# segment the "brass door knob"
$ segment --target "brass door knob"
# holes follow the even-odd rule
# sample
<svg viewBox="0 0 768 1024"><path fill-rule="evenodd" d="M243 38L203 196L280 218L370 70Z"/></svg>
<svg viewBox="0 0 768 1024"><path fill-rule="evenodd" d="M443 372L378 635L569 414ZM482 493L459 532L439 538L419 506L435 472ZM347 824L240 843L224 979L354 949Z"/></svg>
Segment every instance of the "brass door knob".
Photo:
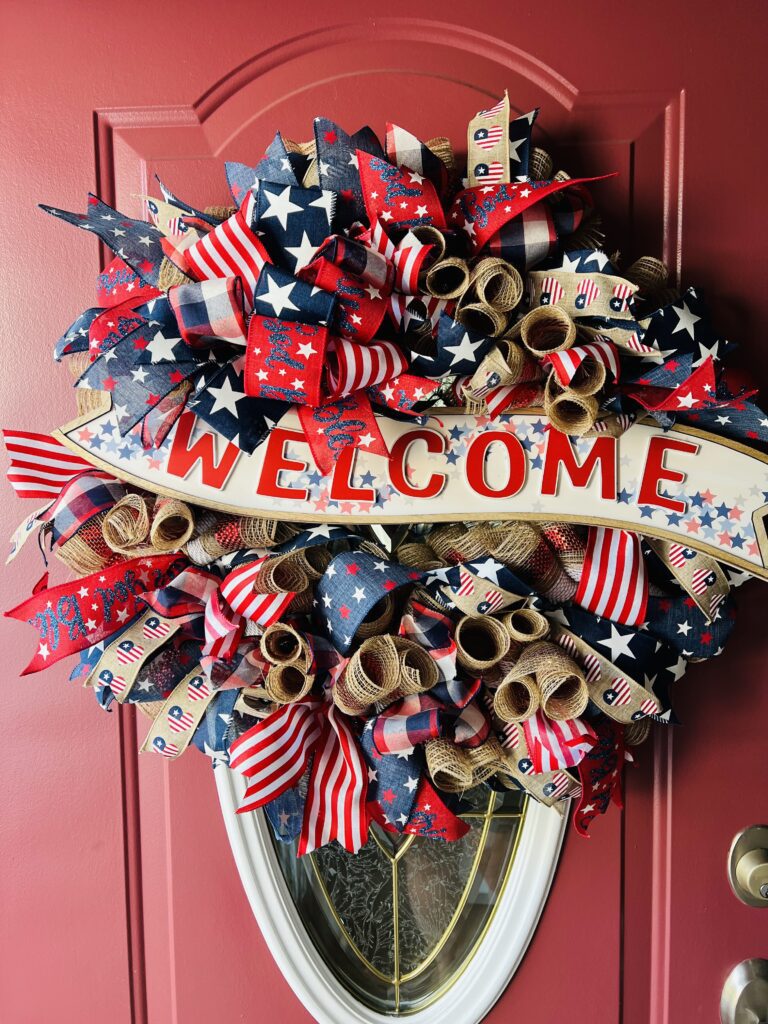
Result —
<svg viewBox="0 0 768 1024"><path fill-rule="evenodd" d="M768 1024L768 961L761 959L752 959L744 961L733 968L724 985L721 998L720 1013L721 1024Z"/></svg>
<svg viewBox="0 0 768 1024"><path fill-rule="evenodd" d="M729 854L728 875L731 886L736 896L745 904L755 907L768 907L768 826L758 825L744 830L735 837Z"/></svg>

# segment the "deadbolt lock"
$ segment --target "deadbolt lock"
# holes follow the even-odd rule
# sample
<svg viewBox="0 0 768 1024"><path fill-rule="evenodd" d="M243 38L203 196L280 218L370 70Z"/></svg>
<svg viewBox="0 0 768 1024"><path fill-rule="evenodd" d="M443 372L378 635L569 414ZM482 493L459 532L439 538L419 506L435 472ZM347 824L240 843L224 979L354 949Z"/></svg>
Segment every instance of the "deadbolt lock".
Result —
<svg viewBox="0 0 768 1024"><path fill-rule="evenodd" d="M747 905L754 907L768 907L768 825L757 825L746 829L735 837L730 850L728 864L728 875L730 884L737 898Z"/></svg>

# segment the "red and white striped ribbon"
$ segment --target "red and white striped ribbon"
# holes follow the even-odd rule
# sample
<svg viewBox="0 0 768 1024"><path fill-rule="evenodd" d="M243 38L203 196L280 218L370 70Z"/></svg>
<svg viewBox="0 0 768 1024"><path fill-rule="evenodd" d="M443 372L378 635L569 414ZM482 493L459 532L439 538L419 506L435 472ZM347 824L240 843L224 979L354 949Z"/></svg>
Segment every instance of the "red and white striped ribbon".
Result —
<svg viewBox="0 0 768 1024"><path fill-rule="evenodd" d="M206 604L204 618L204 626L206 643L203 649L203 655L224 659L229 659L234 653L243 636L245 627L245 619L240 615L227 609L221 593L217 588L210 596Z"/></svg>
<svg viewBox="0 0 768 1024"><path fill-rule="evenodd" d="M577 718L566 721L555 721L548 718L540 709L530 718L521 723L533 765L533 773L539 773L574 767L579 763L594 744L596 737L594 730L584 720Z"/></svg>
<svg viewBox="0 0 768 1024"><path fill-rule="evenodd" d="M397 291L409 295L419 295L419 276L430 253L434 249L432 245L422 243L412 232L408 232L400 242L392 258L395 269L395 287Z"/></svg>
<svg viewBox="0 0 768 1024"><path fill-rule="evenodd" d="M79 473L93 469L92 465L81 458L50 436L26 431L3 430L2 434L10 459L10 465L7 471L7 478L19 498L55 498L66 483Z"/></svg>
<svg viewBox="0 0 768 1024"><path fill-rule="evenodd" d="M620 364L616 347L610 340L599 338L593 342L560 352L548 353L541 362L551 365L560 383L564 386L568 385L585 359L589 357L606 366L615 381L619 379L620 369Z"/></svg>
<svg viewBox="0 0 768 1024"><path fill-rule="evenodd" d="M223 597L232 610L246 619L255 622L265 628L277 621L296 595L292 592L262 594L254 592L253 583L268 555L232 570L223 581L220 588Z"/></svg>
<svg viewBox="0 0 768 1024"><path fill-rule="evenodd" d="M248 212L253 202L253 193L249 192L240 210L202 237L185 251L186 266L200 280L238 276L242 280L248 312L252 308L254 291L261 268L270 258L263 245L248 225Z"/></svg>
<svg viewBox="0 0 768 1024"><path fill-rule="evenodd" d="M343 715L332 705L308 698L283 707L242 735L230 746L230 767L243 773L250 781L238 813L256 810L299 782L313 753L314 757L298 850L300 856L335 840L350 852L357 852L366 840L368 823L366 807L367 769L355 736Z"/></svg>
<svg viewBox="0 0 768 1024"><path fill-rule="evenodd" d="M366 806L367 782L367 768L357 741L343 715L332 705L326 705L327 726L324 738L316 749L310 782L305 805L303 824L298 846L298 855L304 855L334 840L350 852L356 853L367 840L368 822Z"/></svg>
<svg viewBox="0 0 768 1024"><path fill-rule="evenodd" d="M589 527L586 555L581 577L574 599L576 603L596 614L627 625L641 625L645 618L648 595L648 579L640 539L637 534L626 530L597 527Z"/></svg>
<svg viewBox="0 0 768 1024"><path fill-rule="evenodd" d="M331 390L331 397L335 399L349 395L361 389L378 385L405 371L408 365L408 361L398 347L392 343L384 341L362 344L345 339L335 339L330 355L335 357L335 365L331 363L328 376Z"/></svg>
<svg viewBox="0 0 768 1024"><path fill-rule="evenodd" d="M250 780L238 813L243 813L257 809L298 783L304 772L313 746L322 733L323 724L317 713L322 705L319 701L307 698L282 707L244 733L229 746L230 768L238 771Z"/></svg>

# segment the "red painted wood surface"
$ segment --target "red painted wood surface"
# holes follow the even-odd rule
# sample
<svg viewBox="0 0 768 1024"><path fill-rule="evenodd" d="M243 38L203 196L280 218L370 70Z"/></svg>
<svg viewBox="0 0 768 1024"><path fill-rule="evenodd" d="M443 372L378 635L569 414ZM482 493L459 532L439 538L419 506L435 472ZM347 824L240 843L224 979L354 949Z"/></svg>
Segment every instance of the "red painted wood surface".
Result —
<svg viewBox="0 0 768 1024"><path fill-rule="evenodd" d="M201 0L129 3L107 9L89 2L8 1L0 14L1 80L4 108L0 172L2 200L2 423L27 428L52 427L72 417L67 373L51 370L50 345L90 299L99 257L93 239L39 215L36 201L80 209L89 188L133 214L155 171L192 202L225 201L222 158L254 162L277 126L292 138L310 137L312 115L324 113L352 129L367 120L381 132L387 117L424 136L446 133L461 146L467 116L506 87L520 112L541 105L539 144L552 147L571 174L621 170L597 195L609 226L608 251L620 245L626 257L660 251L683 278L706 289L725 332L742 342L740 363L765 383L760 324L768 259L760 232L768 214L768 194L760 182L767 163L764 44L768 11L760 1L694 7L682 0L649 0L636 10L600 2L491 5L477 8L450 0L414 19L414 7L394 0L382 18L365 17L363 3L294 3L284 8L235 0L215 8ZM192 753L172 767L136 757L137 725L130 711L103 715L87 692L66 682L66 669L18 680L31 648L30 632L6 620L2 625L5 677L0 688L1 758L4 791L0 827L0 1019L15 1024L61 1021L197 1024L211 1020L304 1022L309 1019L275 967L246 904L228 848L207 760ZM721 982L735 961L765 953L765 920L733 899L724 876L727 847L737 829L768 817L763 736L768 715L760 584L742 590L740 619L725 658L692 669L678 690L686 726L639 751L640 768L629 773L626 813L595 824L589 842L569 837L552 894L531 950L490 1020L568 1021L572 1024L662 1024L715 1020ZM1 578L5 607L27 593L40 568L35 552L27 550ZM27 507L5 491L0 534L8 536Z"/></svg>

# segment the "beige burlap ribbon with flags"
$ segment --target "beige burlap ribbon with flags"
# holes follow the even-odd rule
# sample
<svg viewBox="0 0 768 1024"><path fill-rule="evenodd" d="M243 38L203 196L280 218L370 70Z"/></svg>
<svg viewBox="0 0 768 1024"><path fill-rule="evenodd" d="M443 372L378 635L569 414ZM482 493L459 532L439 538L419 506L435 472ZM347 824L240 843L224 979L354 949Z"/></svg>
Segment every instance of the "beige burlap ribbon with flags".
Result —
<svg viewBox="0 0 768 1024"><path fill-rule="evenodd" d="M115 640L108 645L88 680L89 684L99 682L109 686L117 701L123 704L128 697L144 665L179 629L178 623L173 620L164 618L150 611L137 620Z"/></svg>

